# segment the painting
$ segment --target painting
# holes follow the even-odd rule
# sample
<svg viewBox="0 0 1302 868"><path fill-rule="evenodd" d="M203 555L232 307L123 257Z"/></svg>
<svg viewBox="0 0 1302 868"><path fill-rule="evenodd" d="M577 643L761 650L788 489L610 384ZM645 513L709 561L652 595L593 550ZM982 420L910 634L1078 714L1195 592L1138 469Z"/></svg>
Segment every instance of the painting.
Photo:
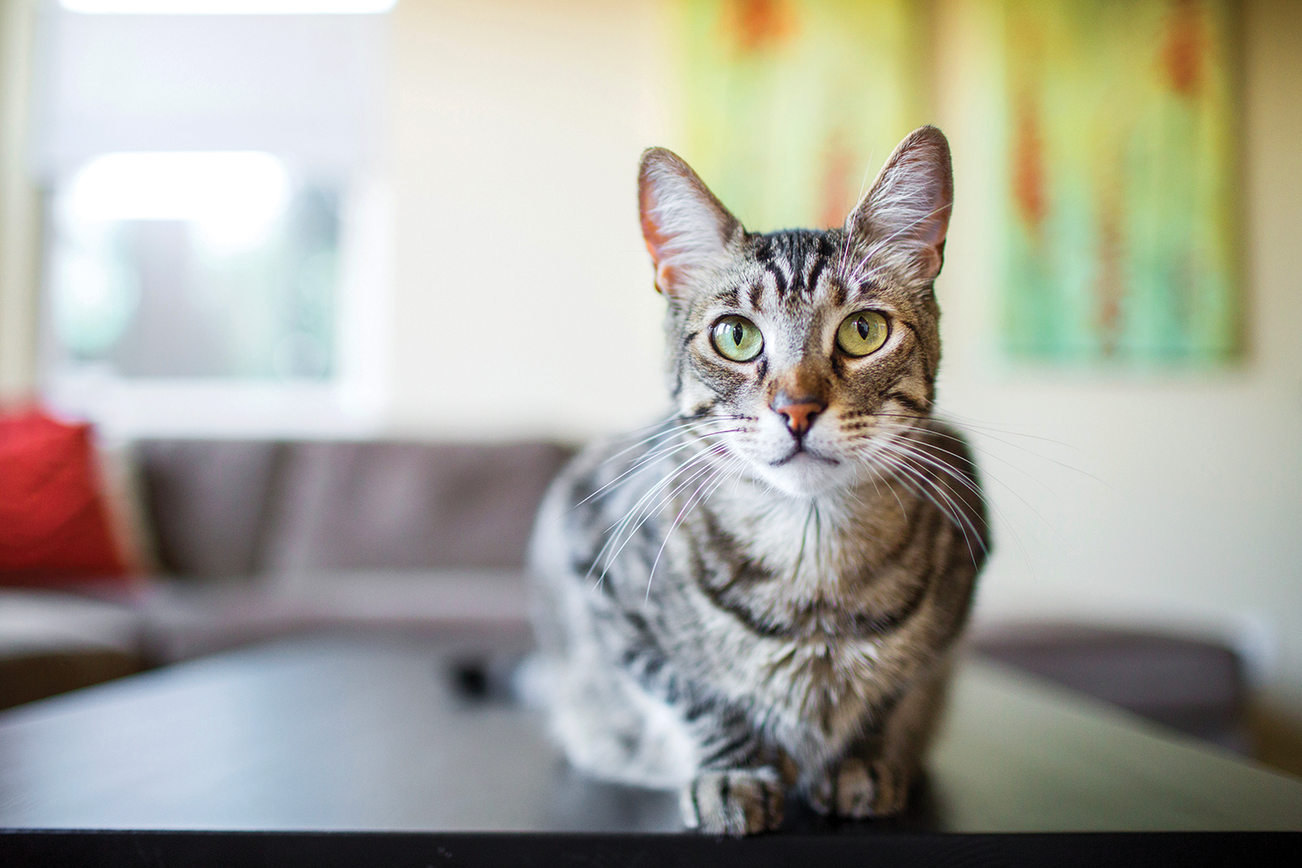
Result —
<svg viewBox="0 0 1302 868"><path fill-rule="evenodd" d="M925 5L903 0L681 0L675 7L685 81L685 141L680 152L750 230L768 231L796 226L840 226L871 178L863 173L881 166L897 142L912 129L929 120L925 98L927 79Z"/></svg>
<svg viewBox="0 0 1302 868"><path fill-rule="evenodd" d="M1007 206L1004 275L1004 338L1012 357L1065 363L1218 364L1239 353L1241 307L1237 253L1239 234L1232 4L1226 0L1006 0L1003 20L1006 97Z"/></svg>

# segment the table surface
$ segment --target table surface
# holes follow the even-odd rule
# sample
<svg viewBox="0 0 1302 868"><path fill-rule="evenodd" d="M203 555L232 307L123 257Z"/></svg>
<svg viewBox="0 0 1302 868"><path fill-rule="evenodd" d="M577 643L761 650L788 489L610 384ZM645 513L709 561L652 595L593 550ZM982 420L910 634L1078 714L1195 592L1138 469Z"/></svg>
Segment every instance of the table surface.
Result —
<svg viewBox="0 0 1302 868"><path fill-rule="evenodd" d="M0 713L0 827L230 830L667 831L679 828L674 796L588 781L568 770L546 740L538 716L487 690L482 697L457 686L478 686L477 663L486 659L490 683L495 661L470 649L450 649L425 641L368 642L357 638L323 637L282 642L201 659ZM958 672L946 720L916 802L894 828L967 832L1302 830L1302 783L1049 686L969 660ZM806 812L793 810L792 825L819 823Z"/></svg>
<svg viewBox="0 0 1302 868"><path fill-rule="evenodd" d="M629 836L647 854L646 834L679 831L675 796L586 780L569 770L545 738L539 718L490 689L505 657L418 641L363 641L358 638L322 637L282 642L206 658L23 706L0 714L0 830L0 853L7 845L37 862L54 857L71 865L70 840L37 830L171 830L337 832L518 833L595 833ZM959 668L942 734L929 758L925 781L902 819L835 824L792 804L784 831L761 839L840 840L877 836L873 846L885 847L894 836L936 833L1203 832L1302 831L1302 783L1061 690L970 660ZM71 842L85 865L140 852L138 841L123 845L120 832ZM191 842L169 851L160 838L150 864L195 863ZM477 841L482 864L494 864L494 835L455 839ZM315 838L272 838L300 858ZM384 846L424 839L389 835ZM761 853L776 859L782 845L770 842ZM669 835L692 846L704 837ZM1302 847L1302 838L1289 834L1287 847ZM259 851L266 861L296 862ZM330 853L348 852L335 837ZM1193 853L1213 852L1184 841Z"/></svg>

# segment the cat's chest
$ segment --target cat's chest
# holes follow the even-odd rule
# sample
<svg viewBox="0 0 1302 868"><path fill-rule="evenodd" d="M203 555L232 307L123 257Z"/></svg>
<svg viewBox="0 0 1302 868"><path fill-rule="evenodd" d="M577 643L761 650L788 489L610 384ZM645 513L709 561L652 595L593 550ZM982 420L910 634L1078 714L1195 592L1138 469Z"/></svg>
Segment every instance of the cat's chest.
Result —
<svg viewBox="0 0 1302 868"><path fill-rule="evenodd" d="M874 638L894 612L910 607L921 590L920 578L909 559L910 521L918 519L901 511L884 517L800 504L783 509L769 509L758 514L710 512L692 526L684 565L693 585L713 606L735 619L746 629L763 638L802 642L829 655L844 642Z"/></svg>
<svg viewBox="0 0 1302 868"><path fill-rule="evenodd" d="M836 744L851 736L896 687L910 655L905 634L896 629L923 605L928 586L919 567L918 550L925 547L925 512L895 508L884 514L838 512L826 507L766 511L755 521L739 509L731 516L711 512L691 528L693 539L685 549L685 565L698 612L702 647L714 649L709 655L716 682L736 699L765 709L765 719L787 734L782 741L810 739L821 745Z"/></svg>
<svg viewBox="0 0 1302 868"><path fill-rule="evenodd" d="M740 706L752 709L756 724L792 755L809 760L838 749L856 736L892 695L900 666L899 649L881 638L851 638L828 635L783 637L758 635L724 616L716 625L713 642L723 653L710 657L713 685Z"/></svg>

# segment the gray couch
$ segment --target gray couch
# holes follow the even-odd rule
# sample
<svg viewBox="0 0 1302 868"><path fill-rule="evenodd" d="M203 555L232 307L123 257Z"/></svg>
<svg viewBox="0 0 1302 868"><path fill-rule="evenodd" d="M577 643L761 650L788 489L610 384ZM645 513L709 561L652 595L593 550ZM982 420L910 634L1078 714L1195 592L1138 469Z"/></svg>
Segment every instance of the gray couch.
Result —
<svg viewBox="0 0 1302 868"><path fill-rule="evenodd" d="M554 443L435 444L412 442L311 442L158 440L137 442L131 451L156 570L129 589L87 585L52 591L8 590L0 593L0 707L249 642L318 630L395 630L518 637L527 634L527 604L522 569L533 518L545 487L573 450Z"/></svg>
<svg viewBox="0 0 1302 868"><path fill-rule="evenodd" d="M157 560L157 572L128 592L43 593L10 591L0 593L0 707L255 641L319 630L420 631L521 645L528 641L527 598L522 570L533 517L546 486L573 449L547 442L490 443L197 441L141 441L133 449L143 510ZM1189 638L1072 624L997 625L972 637L975 651L1202 738L1244 751L1244 680L1239 658L1224 646Z"/></svg>

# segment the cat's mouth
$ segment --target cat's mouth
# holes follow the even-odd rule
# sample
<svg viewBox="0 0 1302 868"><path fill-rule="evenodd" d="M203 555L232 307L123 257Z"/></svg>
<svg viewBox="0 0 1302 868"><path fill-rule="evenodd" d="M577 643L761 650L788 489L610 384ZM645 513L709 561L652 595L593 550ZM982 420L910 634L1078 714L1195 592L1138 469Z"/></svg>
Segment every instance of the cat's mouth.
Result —
<svg viewBox="0 0 1302 868"><path fill-rule="evenodd" d="M777 467L786 465L802 455L810 459L831 465L837 465L841 462L837 459L817 453L797 443L787 455L780 459L769 462L770 466Z"/></svg>

